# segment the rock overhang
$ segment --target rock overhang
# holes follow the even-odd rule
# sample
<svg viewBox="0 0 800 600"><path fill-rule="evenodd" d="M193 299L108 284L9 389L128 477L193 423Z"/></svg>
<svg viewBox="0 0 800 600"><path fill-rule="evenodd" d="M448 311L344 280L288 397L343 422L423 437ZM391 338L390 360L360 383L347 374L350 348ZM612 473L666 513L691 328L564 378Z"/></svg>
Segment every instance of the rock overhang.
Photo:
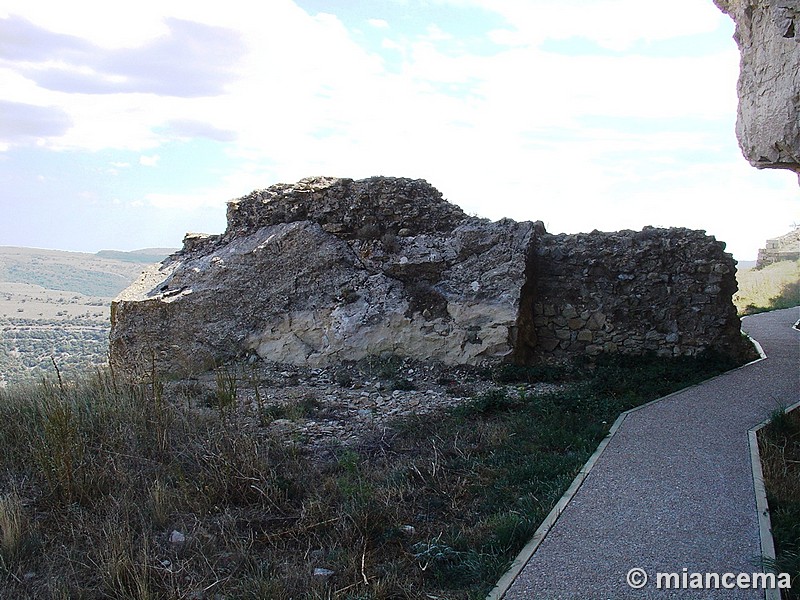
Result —
<svg viewBox="0 0 800 600"><path fill-rule="evenodd" d="M736 132L743 154L754 167L761 168L775 168L791 170L800 174L800 78L800 0L714 0L716 5L733 19L736 27L734 38L739 48L741 57L738 85L739 104Z"/></svg>

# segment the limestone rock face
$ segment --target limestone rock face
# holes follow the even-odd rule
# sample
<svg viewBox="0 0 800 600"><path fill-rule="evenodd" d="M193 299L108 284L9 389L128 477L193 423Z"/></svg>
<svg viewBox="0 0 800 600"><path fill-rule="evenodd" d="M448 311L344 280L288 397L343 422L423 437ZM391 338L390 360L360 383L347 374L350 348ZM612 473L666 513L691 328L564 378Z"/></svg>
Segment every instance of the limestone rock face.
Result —
<svg viewBox="0 0 800 600"><path fill-rule="evenodd" d="M800 173L800 0L715 0L716 5L732 17L736 24L735 38L741 51L740 79L738 84L739 108L737 124L737 136L744 154L751 164L760 168L786 168Z"/></svg>
<svg viewBox="0 0 800 600"><path fill-rule="evenodd" d="M422 180L377 177L359 181L334 178L310 178L293 185L279 184L229 203L227 232L219 236L187 236L183 249L149 271L112 304L111 360L113 365L154 364L159 371L186 373L201 370L226 359L251 353L276 362L317 365L387 353L438 360L451 364L473 364L511 354L527 259L538 223L504 220L496 222L470 217L443 199L438 191Z"/></svg>

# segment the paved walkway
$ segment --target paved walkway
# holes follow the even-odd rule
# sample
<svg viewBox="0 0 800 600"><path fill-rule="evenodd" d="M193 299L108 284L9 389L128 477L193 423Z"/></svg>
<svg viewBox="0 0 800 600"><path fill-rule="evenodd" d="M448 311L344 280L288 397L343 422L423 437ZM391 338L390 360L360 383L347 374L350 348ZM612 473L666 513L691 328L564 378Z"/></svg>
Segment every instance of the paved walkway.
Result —
<svg viewBox="0 0 800 600"><path fill-rule="evenodd" d="M629 413L596 461L583 484L502 598L512 600L689 598L696 599L765 599L763 590L656 590L655 572L746 573L760 572L761 551L748 431L771 416L774 410L800 401L800 333L791 327L800 316L800 309L789 309L744 318L743 329L760 344L768 358L743 367ZM626 574L634 567L645 569L652 581L640 591L627 586Z"/></svg>

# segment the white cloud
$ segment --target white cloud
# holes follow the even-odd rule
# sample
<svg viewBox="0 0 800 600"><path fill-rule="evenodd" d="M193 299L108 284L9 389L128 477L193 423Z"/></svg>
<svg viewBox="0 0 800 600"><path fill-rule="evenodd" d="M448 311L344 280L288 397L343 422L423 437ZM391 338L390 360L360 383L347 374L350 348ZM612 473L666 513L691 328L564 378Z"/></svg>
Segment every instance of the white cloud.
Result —
<svg viewBox="0 0 800 600"><path fill-rule="evenodd" d="M152 0L141 0L135 4L110 3L103 0L82 0L79 4L54 1L30 2L23 0L4 0L3 7L0 11L0 18L16 15L21 15L52 31L81 38L108 48L131 47L139 45L164 33L166 29L160 18L160 11L156 10L156 3Z"/></svg>
<svg viewBox="0 0 800 600"><path fill-rule="evenodd" d="M564 39L579 37L590 39L607 49L622 51L627 49L636 41L658 41L687 35L709 33L727 19L710 1L684 0L672 0L668 2L644 2L640 0L572 0L568 3L561 0L433 0L438 3L456 6L476 6L503 16L513 28L506 32L492 34L513 45L524 44L536 46L546 39Z"/></svg>
<svg viewBox="0 0 800 600"><path fill-rule="evenodd" d="M166 124L169 134L183 139L204 138L222 142L230 142L235 141L237 134L232 131L225 131L201 120L185 119L173 119Z"/></svg>
<svg viewBox="0 0 800 600"><path fill-rule="evenodd" d="M0 21L0 38L4 40L2 60L42 88L54 91L85 94L146 93L189 98L218 95L233 76L232 68L244 50L235 30L170 17L164 18L168 33L137 48L105 49L76 36L61 34L42 27L20 16L12 15Z"/></svg>
<svg viewBox="0 0 800 600"><path fill-rule="evenodd" d="M381 47L385 49L394 50L403 50L404 46L397 42L387 38L384 38L381 42Z"/></svg>
<svg viewBox="0 0 800 600"><path fill-rule="evenodd" d="M450 40L453 38L453 34L448 33L436 24L428 25L426 37L425 35L425 39L432 41L443 41Z"/></svg>
<svg viewBox="0 0 800 600"><path fill-rule="evenodd" d="M431 26L421 39L385 41L384 48L402 50L405 60L402 74L386 73L379 58L357 45L337 17L325 13L311 17L288 1L277 1L245 9L221 5L146 2L134 23L152 37L165 34L164 17L187 18L236 30L250 51L237 69L239 79L229 84L224 95L214 98L174 98L137 94L95 95L90 103L80 94L47 94L37 89L38 98L54 98L74 122L71 131L52 142L60 147L96 149L114 147L142 150L158 147L166 138L153 130L166 123L202 123L211 139L237 139L241 154L281 161L296 152L297 158L329 151L312 135L315 130L341 130L349 144L336 152L336 164L343 154L351 156L353 164L362 158L359 148L373 148L391 135L400 136L412 132L431 138L459 136L451 122L469 123L481 133L509 127L508 134L559 125L574 128L582 114L633 116L698 114L698 105L711 106L721 95L707 91L731 69L718 60L658 60L639 57L581 59L548 55L537 50L532 36L527 45L492 57L465 55L454 58L439 51L436 43L447 40L446 24ZM687 19L708 12L690 8L692 2L681 0L681 20L671 7L663 8L656 22L639 0L564 3L472 0L504 15L519 33L538 26L551 35L595 35L613 21L621 39L635 35L667 35L670 22L673 34L704 28L706 19ZM99 43L74 16L59 23L48 13L32 8L23 13L38 24ZM108 16L101 29L122 27L118 18ZM733 91L728 85L724 108L729 111ZM171 129L177 136L188 130L182 125ZM476 96L468 99L459 96L465 90ZM310 140L319 145L320 152L308 146ZM398 136L392 144L406 143Z"/></svg>
<svg viewBox="0 0 800 600"><path fill-rule="evenodd" d="M60 136L66 133L73 124L67 112L56 106L42 106L20 102L11 102L0 100L0 140L12 143L22 143L49 137Z"/></svg>
<svg viewBox="0 0 800 600"><path fill-rule="evenodd" d="M47 147L61 149L125 149L141 153L139 164L156 167L163 143L200 137L230 144L230 156L241 163L213 189L176 195L151 191L145 205L165 210L224 208L224 201L272 183L320 174L360 177L381 174L426 178L466 210L488 216L547 220L555 231L636 226L651 217L669 223L723 222L699 203L714 207L714 186L734 201L765 193L736 149L733 131L738 54L732 40L725 52L682 58L624 54L632 45L712 32L728 20L707 0L677 0L667 3L614 0L434 0L458 6L477 6L501 15L507 24L486 34L489 40L501 45L494 54L446 51L454 35L445 21L414 34L392 20L392 38L381 41L387 63L375 48L361 47L343 22L333 14L309 15L288 0L255 4L242 0L220 3L146 0L126 8L99 1L90 3L93 20L67 3L6 0L3 10L29 20L38 28L77 39L42 36L54 46L108 48L108 57L136 56L135 49L159 47L175 30L169 18L200 24L186 35L224 29L247 50L215 87L216 95L193 97L144 78L145 93L128 93L118 80L122 93L89 95L36 85L26 67L0 60L0 85L4 101L52 108L51 120L36 121ZM541 50L544 40L584 37L611 51L592 56L567 56ZM103 70L98 67L82 75L134 76L139 70ZM749 175L712 177L721 164ZM387 30L390 23L377 15L366 22L375 29ZM41 63L48 70L78 63ZM730 134L719 139L720 122ZM725 184L739 177L747 183ZM25 51L42 52L42 45Z"/></svg>

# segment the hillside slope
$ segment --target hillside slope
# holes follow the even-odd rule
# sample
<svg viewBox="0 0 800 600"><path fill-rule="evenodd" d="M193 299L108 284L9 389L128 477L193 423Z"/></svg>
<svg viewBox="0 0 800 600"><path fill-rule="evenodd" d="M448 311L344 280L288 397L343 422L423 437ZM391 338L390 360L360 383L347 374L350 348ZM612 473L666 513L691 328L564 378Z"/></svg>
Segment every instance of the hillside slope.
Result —
<svg viewBox="0 0 800 600"><path fill-rule="evenodd" d="M54 374L53 360L66 373L105 363L107 354L110 304L113 297L133 282L147 265L161 260L172 251L168 249L150 249L131 252L105 251L95 254L15 247L0 247L0 385L39 378L43 373Z"/></svg>
<svg viewBox="0 0 800 600"><path fill-rule="evenodd" d="M104 251L94 254L30 248L10 247L0 247L0 282L32 284L46 289L73 292L89 296L99 296L111 298L127 287L141 272L146 265L162 260L171 251L158 249L129 252Z"/></svg>
<svg viewBox="0 0 800 600"><path fill-rule="evenodd" d="M734 295L733 300L740 314L749 314L800 305L800 261L779 261L760 269L755 268L747 269L741 269L737 272L738 292Z"/></svg>

